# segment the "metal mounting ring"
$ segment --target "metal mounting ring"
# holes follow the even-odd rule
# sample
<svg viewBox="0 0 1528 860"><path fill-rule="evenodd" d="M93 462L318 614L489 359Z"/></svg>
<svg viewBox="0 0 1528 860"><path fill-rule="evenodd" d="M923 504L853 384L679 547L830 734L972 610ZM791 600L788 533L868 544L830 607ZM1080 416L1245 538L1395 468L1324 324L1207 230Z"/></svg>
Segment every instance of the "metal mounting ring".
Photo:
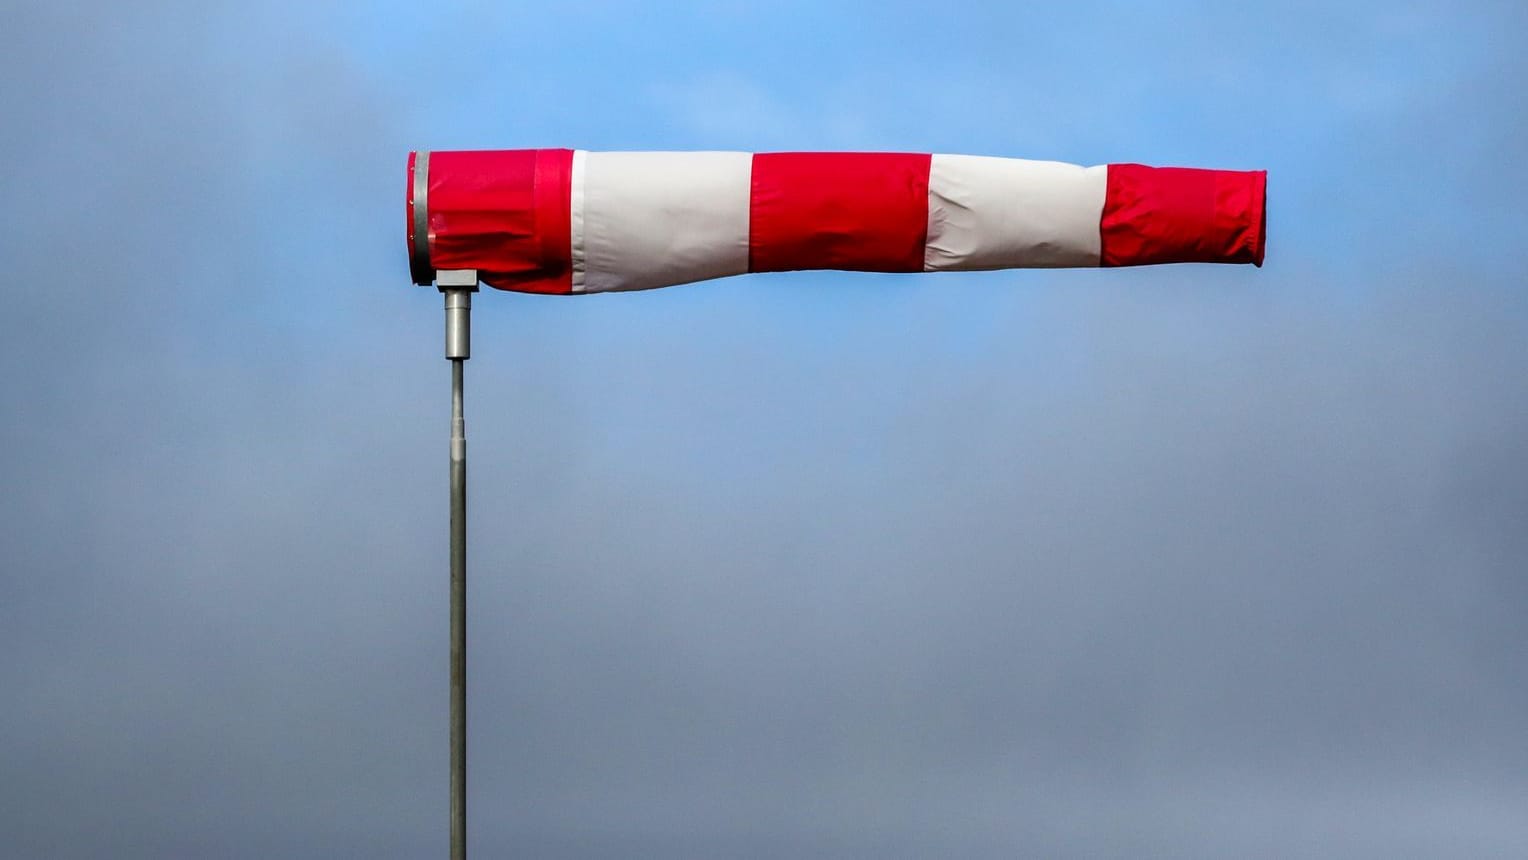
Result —
<svg viewBox="0 0 1528 860"><path fill-rule="evenodd" d="M428 202L429 150L420 150L415 152L412 180L412 246L410 250L410 264L411 276L415 284L428 286L434 281L435 273L430 257Z"/></svg>

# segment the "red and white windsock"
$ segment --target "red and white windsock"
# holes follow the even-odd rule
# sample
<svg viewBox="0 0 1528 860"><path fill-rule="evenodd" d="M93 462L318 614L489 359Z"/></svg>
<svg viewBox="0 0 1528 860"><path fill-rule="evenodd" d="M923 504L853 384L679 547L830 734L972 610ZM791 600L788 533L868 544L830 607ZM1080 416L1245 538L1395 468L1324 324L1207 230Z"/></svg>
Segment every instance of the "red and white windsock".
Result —
<svg viewBox="0 0 1528 860"><path fill-rule="evenodd" d="M1085 167L1057 162L963 155L876 153L604 152L541 148L536 150L420 152L409 155L408 228L412 272L416 283L430 284L437 270L472 269L490 286L524 292L566 294L648 289L752 272L815 269L897 272L980 270L1008 268L1125 266L1180 262L1263 263L1265 239L1265 172L1149 167L1132 163Z"/></svg>

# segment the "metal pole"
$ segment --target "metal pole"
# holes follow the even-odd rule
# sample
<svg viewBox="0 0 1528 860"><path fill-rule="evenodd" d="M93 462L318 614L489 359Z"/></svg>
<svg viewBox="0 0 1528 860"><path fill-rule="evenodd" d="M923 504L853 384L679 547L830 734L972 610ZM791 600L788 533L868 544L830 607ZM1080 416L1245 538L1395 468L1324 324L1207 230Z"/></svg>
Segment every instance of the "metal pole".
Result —
<svg viewBox="0 0 1528 860"><path fill-rule="evenodd" d="M463 359L452 359L452 426L450 462L450 732L451 757L450 824L451 860L466 860L466 850L466 480L465 435L463 413Z"/></svg>
<svg viewBox="0 0 1528 860"><path fill-rule="evenodd" d="M476 273L470 273L471 278L450 276L469 273L442 272L438 283L444 296L446 327L446 357L451 361L452 389L450 446L450 777L450 860L466 860L466 601L466 446L463 401L463 365L470 356L470 322L471 292L476 289Z"/></svg>

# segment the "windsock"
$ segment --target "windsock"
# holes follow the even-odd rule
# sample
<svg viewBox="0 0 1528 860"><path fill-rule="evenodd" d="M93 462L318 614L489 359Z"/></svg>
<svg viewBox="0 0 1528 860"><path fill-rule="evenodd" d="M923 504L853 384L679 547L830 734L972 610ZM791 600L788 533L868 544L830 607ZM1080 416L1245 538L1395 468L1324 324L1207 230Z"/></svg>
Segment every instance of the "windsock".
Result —
<svg viewBox="0 0 1528 860"><path fill-rule="evenodd" d="M1086 167L1058 162L964 155L884 153L598 152L562 149L531 150L414 152L408 160L408 240L414 281L429 285L438 270L471 269L489 286L522 292L564 294L650 289L752 272L814 269L901 272L1116 266L1188 262L1263 264L1266 173L1120 164Z"/></svg>

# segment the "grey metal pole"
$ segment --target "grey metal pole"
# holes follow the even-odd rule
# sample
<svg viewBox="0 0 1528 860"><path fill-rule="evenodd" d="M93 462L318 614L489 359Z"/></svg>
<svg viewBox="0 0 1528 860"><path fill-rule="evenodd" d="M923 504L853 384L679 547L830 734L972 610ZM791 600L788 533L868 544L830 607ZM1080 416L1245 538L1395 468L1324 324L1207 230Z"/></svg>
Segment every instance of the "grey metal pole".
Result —
<svg viewBox="0 0 1528 860"><path fill-rule="evenodd" d="M475 272L441 272L437 282L444 296L446 328L446 357L451 362L452 390L450 448L450 777L450 860L466 860L466 558L466 441L463 401L463 365L470 356L470 323L471 293L477 289Z"/></svg>
<svg viewBox="0 0 1528 860"><path fill-rule="evenodd" d="M466 860L466 480L465 435L463 412L463 359L452 359L452 430L450 448L450 733L451 756L450 823L450 860Z"/></svg>

